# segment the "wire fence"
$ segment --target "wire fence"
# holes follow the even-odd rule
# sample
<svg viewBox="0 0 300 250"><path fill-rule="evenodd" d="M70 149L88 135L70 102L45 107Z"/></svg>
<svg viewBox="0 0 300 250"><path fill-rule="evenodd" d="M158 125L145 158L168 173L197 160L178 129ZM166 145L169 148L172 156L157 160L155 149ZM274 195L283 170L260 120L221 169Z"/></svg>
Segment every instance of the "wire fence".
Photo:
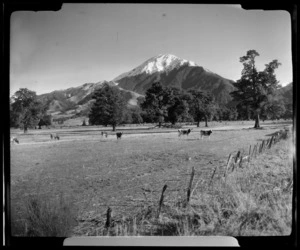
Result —
<svg viewBox="0 0 300 250"><path fill-rule="evenodd" d="M155 184L151 184L151 188L144 185L135 186L123 191L127 191L131 189L139 189L141 194L143 194L144 198L133 198L125 203L116 204L112 203L106 204L102 203L97 205L110 208L111 207L142 207L146 206L150 203L155 206L157 206L158 217L163 203L169 201L173 201L171 196L165 194L176 192L181 192L182 195L185 195L186 204L189 203L192 193L197 189L200 182L202 186L206 184L210 185L217 179L222 179L226 183L227 176L235 171L239 168L242 168L249 165L252 159L256 158L261 154L270 149L281 140L289 138L289 130L280 130L280 131L273 133L271 137L256 144L249 146L249 151L239 151L229 154L226 165L218 166L211 168L207 168L196 171L193 166L191 173L184 173L175 175L170 179L165 179L163 189L161 187L161 182ZM147 198L147 194L154 195L151 200ZM175 187L170 183L181 183ZM288 184L289 189L292 185L292 182ZM182 178L174 179L175 176ZM195 179L198 179L195 185ZM106 225L110 225L107 221Z"/></svg>

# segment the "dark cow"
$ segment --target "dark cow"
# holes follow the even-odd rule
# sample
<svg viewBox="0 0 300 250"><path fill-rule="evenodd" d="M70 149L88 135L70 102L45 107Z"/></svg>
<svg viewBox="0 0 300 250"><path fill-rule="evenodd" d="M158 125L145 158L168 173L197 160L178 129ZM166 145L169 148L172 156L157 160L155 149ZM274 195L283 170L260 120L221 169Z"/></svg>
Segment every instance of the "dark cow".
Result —
<svg viewBox="0 0 300 250"><path fill-rule="evenodd" d="M102 130L101 134L103 138L103 136L107 137L108 135L108 133L107 132L103 132Z"/></svg>
<svg viewBox="0 0 300 250"><path fill-rule="evenodd" d="M10 142L14 143L18 143L19 145L19 141L16 137L12 137L10 140Z"/></svg>
<svg viewBox="0 0 300 250"><path fill-rule="evenodd" d="M193 130L192 129L182 130L184 129L180 129L179 128L178 133L179 138L181 135L187 135L188 137L189 133Z"/></svg>
<svg viewBox="0 0 300 250"><path fill-rule="evenodd" d="M118 132L116 133L117 139L121 139L121 135L122 137L123 132Z"/></svg>
<svg viewBox="0 0 300 250"><path fill-rule="evenodd" d="M56 134L50 134L50 138L55 140L55 139L59 140L61 138Z"/></svg>
<svg viewBox="0 0 300 250"><path fill-rule="evenodd" d="M206 131L202 130L200 131L201 139L206 136L207 137L210 139L210 135L212 134L212 130L208 130Z"/></svg>

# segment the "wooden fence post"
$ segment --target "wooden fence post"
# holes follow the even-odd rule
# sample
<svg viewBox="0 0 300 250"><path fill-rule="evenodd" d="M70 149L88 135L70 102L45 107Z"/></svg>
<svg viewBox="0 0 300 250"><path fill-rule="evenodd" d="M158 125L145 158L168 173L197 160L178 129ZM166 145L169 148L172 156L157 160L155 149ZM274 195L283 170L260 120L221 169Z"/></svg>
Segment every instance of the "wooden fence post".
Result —
<svg viewBox="0 0 300 250"><path fill-rule="evenodd" d="M235 158L235 162L236 164L239 158L240 158L241 152L239 150Z"/></svg>
<svg viewBox="0 0 300 250"><path fill-rule="evenodd" d="M261 146L261 153L263 153L265 141L263 139Z"/></svg>
<svg viewBox="0 0 300 250"><path fill-rule="evenodd" d="M255 153L255 157L256 159L257 155L259 147L259 143L257 143Z"/></svg>
<svg viewBox="0 0 300 250"><path fill-rule="evenodd" d="M231 153L228 158L227 165L226 163L226 168L224 173L224 177L226 177L227 171L229 167L233 156L232 155Z"/></svg>
<svg viewBox="0 0 300 250"><path fill-rule="evenodd" d="M111 226L111 214L112 210L109 206L108 208L106 216L107 216L105 227L108 228Z"/></svg>
<svg viewBox="0 0 300 250"><path fill-rule="evenodd" d="M191 191L192 184L194 176L194 166L192 169L191 176L189 184L187 191L187 203L189 203Z"/></svg>
<svg viewBox="0 0 300 250"><path fill-rule="evenodd" d="M228 170L233 157L230 153L228 160L224 174L225 182L226 184L227 172ZM232 172L234 169L235 164L233 162L233 165Z"/></svg>
<svg viewBox="0 0 300 250"><path fill-rule="evenodd" d="M164 197L164 193L167 188L167 185L163 185L165 186L163 187L159 203L158 213L157 214L157 218L159 218L160 213L163 202Z"/></svg>
<svg viewBox="0 0 300 250"><path fill-rule="evenodd" d="M251 146L250 144L249 150L249 154L248 163L250 162L251 154Z"/></svg>
<svg viewBox="0 0 300 250"><path fill-rule="evenodd" d="M243 155L241 155L239 159L239 167L242 168L243 160Z"/></svg>
<svg viewBox="0 0 300 250"><path fill-rule="evenodd" d="M211 180L209 185L211 185L215 174L217 169L217 166L216 166L211 177Z"/></svg>
<svg viewBox="0 0 300 250"><path fill-rule="evenodd" d="M255 144L252 151L252 153L251 157L256 157L254 155L256 146Z"/></svg>
<svg viewBox="0 0 300 250"><path fill-rule="evenodd" d="M269 144L269 150L272 146L273 140L274 140L274 136L272 136Z"/></svg>

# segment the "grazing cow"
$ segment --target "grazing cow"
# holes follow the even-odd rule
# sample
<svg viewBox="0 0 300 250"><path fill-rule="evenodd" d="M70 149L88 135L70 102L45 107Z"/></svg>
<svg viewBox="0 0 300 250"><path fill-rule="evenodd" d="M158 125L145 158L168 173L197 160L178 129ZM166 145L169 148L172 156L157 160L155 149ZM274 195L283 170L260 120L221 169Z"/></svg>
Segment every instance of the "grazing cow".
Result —
<svg viewBox="0 0 300 250"><path fill-rule="evenodd" d="M59 135L56 134L54 137L54 139L60 140L58 139L60 139Z"/></svg>
<svg viewBox="0 0 300 250"><path fill-rule="evenodd" d="M210 135L212 134L212 130L208 130L206 131L202 130L200 131L201 139L203 139L203 137L207 136L210 140Z"/></svg>
<svg viewBox="0 0 300 250"><path fill-rule="evenodd" d="M101 134L103 138L104 135L107 139L108 134L109 133L105 132L102 131Z"/></svg>
<svg viewBox="0 0 300 250"><path fill-rule="evenodd" d="M122 137L123 132L118 132L116 133L117 139L121 139L121 135Z"/></svg>
<svg viewBox="0 0 300 250"><path fill-rule="evenodd" d="M192 129L182 130L184 129L180 129L179 128L178 133L179 138L181 135L187 135L188 137L189 133L193 130Z"/></svg>
<svg viewBox="0 0 300 250"><path fill-rule="evenodd" d="M19 145L19 141L16 137L12 137L10 140L10 142L14 143L18 143Z"/></svg>

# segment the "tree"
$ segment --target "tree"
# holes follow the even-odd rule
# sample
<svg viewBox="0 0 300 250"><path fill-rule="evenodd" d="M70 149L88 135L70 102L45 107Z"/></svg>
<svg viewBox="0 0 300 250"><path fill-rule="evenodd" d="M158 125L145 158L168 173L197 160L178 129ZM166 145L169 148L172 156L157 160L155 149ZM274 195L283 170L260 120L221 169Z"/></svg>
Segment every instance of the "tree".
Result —
<svg viewBox="0 0 300 250"><path fill-rule="evenodd" d="M168 112L167 121L171 122L173 125L177 122L181 122L189 120L191 120L191 117L189 113L189 107L188 100L190 100L190 96L179 89L174 87L170 87L172 88L166 88L167 95L169 96L169 101Z"/></svg>
<svg viewBox="0 0 300 250"><path fill-rule="evenodd" d="M142 111L138 105L137 107L133 107L130 109L132 118L132 123L136 124L140 124L143 123L143 119L141 114L142 112Z"/></svg>
<svg viewBox="0 0 300 250"><path fill-rule="evenodd" d="M96 100L95 101L92 106L89 115L89 123L92 125L103 125L105 126L110 125L113 127L113 131L115 131L117 125L121 123L123 120L126 108L126 102L120 91L117 87L111 86L104 84L102 88L96 90L92 98Z"/></svg>
<svg viewBox="0 0 300 250"><path fill-rule="evenodd" d="M282 116L283 119L293 119L293 105L292 103L288 103L286 104L285 105L285 111L283 115Z"/></svg>
<svg viewBox="0 0 300 250"><path fill-rule="evenodd" d="M46 114L46 111L43 110L43 112L40 116L39 122L38 124L40 130L41 128L41 126L47 126L51 125L51 115Z"/></svg>
<svg viewBox="0 0 300 250"><path fill-rule="evenodd" d="M254 128L260 128L260 115L264 106L268 103L270 98L275 94L275 90L279 87L278 82L274 73L280 64L277 60L274 60L268 64L265 65L265 69L260 72L256 69L255 62L255 58L260 54L254 50L249 50L246 55L247 56L240 57L240 62L243 63L243 68L241 78L237 82L233 84L236 88L231 94L234 100L238 102L240 105L245 106L247 110L249 109L253 112L255 120Z"/></svg>
<svg viewBox="0 0 300 250"><path fill-rule="evenodd" d="M145 100L141 103L141 107L143 111L145 111L150 120L155 121L153 122L158 122L160 128L162 124L165 120L165 119L168 115L168 109L170 101L170 99L166 90L159 82L156 82L152 84L152 86L146 91Z"/></svg>
<svg viewBox="0 0 300 250"><path fill-rule="evenodd" d="M285 114L286 110L283 102L279 100L271 100L270 102L263 106L261 113L262 117L265 119L273 119L271 120L279 119Z"/></svg>
<svg viewBox="0 0 300 250"><path fill-rule="evenodd" d="M36 92L26 89L28 88L21 88L11 97L11 110L10 108L11 125L24 128L24 133L26 133L29 127L37 125L37 124L40 119L45 113L45 106L41 105L43 104L37 100Z"/></svg>
<svg viewBox="0 0 300 250"><path fill-rule="evenodd" d="M216 104L214 103L212 95L208 92L201 91L197 90L190 90L189 93L191 94L191 98L189 102L190 112L194 119L197 123L197 127L201 126L200 125L200 122L203 118L205 122L205 126L208 127L208 120L210 120L214 114L216 112L217 108Z"/></svg>

